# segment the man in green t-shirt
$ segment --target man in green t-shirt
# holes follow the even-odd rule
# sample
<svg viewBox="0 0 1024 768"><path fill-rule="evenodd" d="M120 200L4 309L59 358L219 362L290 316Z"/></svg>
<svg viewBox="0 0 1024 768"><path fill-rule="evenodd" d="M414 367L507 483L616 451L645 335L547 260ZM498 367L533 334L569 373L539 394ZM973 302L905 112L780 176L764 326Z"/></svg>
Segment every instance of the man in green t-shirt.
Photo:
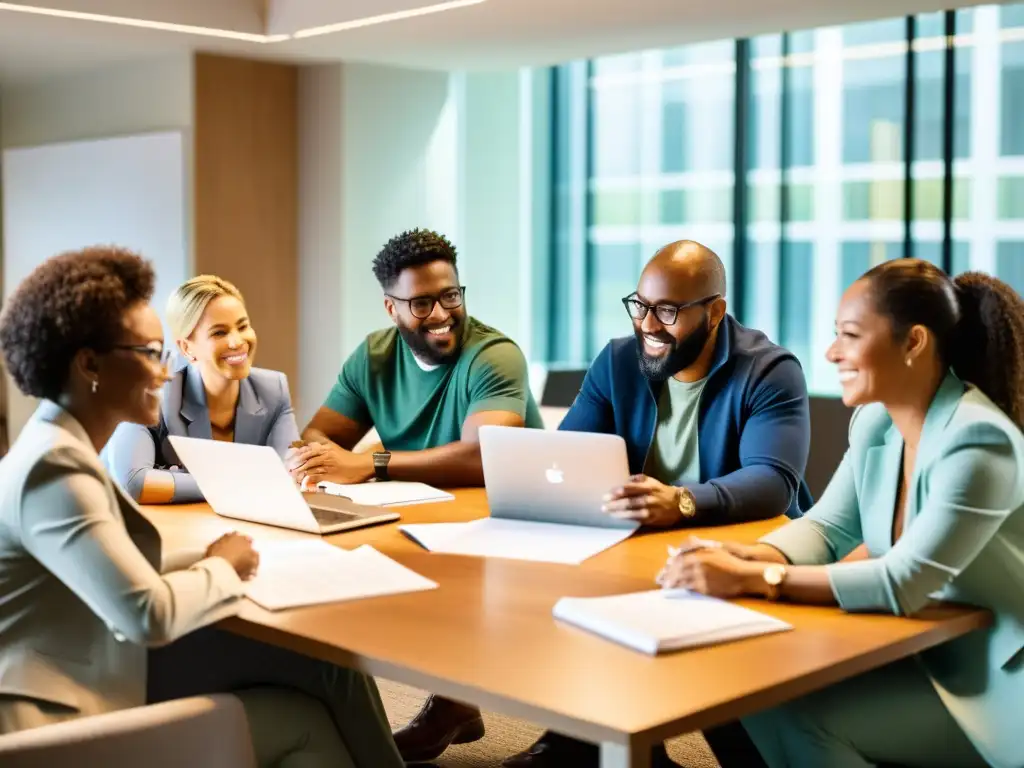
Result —
<svg viewBox="0 0 1024 768"><path fill-rule="evenodd" d="M302 435L308 445L291 453L288 466L298 481L356 483L372 478L419 481L442 487L480 486L484 484L477 430L483 425L543 428L540 412L529 389L527 363L520 349L503 334L467 315L464 304L465 287L459 283L455 248L442 234L416 229L391 239L374 259L373 271L384 292L384 305L395 326L371 333L346 361L330 394ZM413 721L394 736L406 762L429 761L439 756L451 743L466 743L483 737L484 725L478 709L433 696ZM356 453L352 449L373 426L382 444L372 451Z"/></svg>

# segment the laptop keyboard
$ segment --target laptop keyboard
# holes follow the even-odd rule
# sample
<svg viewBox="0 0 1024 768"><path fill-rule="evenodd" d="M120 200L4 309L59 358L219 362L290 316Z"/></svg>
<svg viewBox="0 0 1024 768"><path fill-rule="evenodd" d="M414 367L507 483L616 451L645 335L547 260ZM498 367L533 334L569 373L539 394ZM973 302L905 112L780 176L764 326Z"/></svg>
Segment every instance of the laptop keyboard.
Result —
<svg viewBox="0 0 1024 768"><path fill-rule="evenodd" d="M310 508L314 516L318 523L322 526L328 526L360 519L360 515L351 513L327 509L317 508Z"/></svg>

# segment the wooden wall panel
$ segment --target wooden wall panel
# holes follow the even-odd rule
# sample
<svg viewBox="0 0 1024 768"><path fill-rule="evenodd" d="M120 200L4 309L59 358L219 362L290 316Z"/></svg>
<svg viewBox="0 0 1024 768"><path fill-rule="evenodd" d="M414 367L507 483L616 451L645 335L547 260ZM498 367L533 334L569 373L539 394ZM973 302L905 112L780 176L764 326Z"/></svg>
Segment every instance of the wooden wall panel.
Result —
<svg viewBox="0 0 1024 768"><path fill-rule="evenodd" d="M298 390L298 210L298 68L290 65L196 53L194 65L193 228L194 274L215 273L236 284L244 295L259 339L256 365L286 372L294 399Z"/></svg>

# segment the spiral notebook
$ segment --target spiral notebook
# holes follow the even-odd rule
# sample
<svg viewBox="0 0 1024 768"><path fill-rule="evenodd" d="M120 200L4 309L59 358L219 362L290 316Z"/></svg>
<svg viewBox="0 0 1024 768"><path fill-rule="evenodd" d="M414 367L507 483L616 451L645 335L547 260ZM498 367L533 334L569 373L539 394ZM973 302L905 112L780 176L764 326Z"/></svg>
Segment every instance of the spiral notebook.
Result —
<svg viewBox="0 0 1024 768"><path fill-rule="evenodd" d="M668 589L593 598L561 598L553 608L555 618L635 650L651 655L687 648L717 644L792 629L791 625L773 617L724 600L684 590Z"/></svg>

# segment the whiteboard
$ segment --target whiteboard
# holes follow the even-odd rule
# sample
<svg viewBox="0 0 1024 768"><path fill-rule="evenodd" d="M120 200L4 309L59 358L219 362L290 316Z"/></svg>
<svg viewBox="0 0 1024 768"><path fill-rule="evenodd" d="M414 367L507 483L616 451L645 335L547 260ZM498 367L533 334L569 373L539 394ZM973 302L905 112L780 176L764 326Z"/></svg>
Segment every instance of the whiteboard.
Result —
<svg viewBox="0 0 1024 768"><path fill-rule="evenodd" d="M4 150L0 164L2 172L3 224L3 299L38 265L54 254L91 245L117 245L133 249L152 262L157 278L153 302L162 319L168 295L189 273L185 142L181 130ZM32 407L16 391L10 393L12 442Z"/></svg>

